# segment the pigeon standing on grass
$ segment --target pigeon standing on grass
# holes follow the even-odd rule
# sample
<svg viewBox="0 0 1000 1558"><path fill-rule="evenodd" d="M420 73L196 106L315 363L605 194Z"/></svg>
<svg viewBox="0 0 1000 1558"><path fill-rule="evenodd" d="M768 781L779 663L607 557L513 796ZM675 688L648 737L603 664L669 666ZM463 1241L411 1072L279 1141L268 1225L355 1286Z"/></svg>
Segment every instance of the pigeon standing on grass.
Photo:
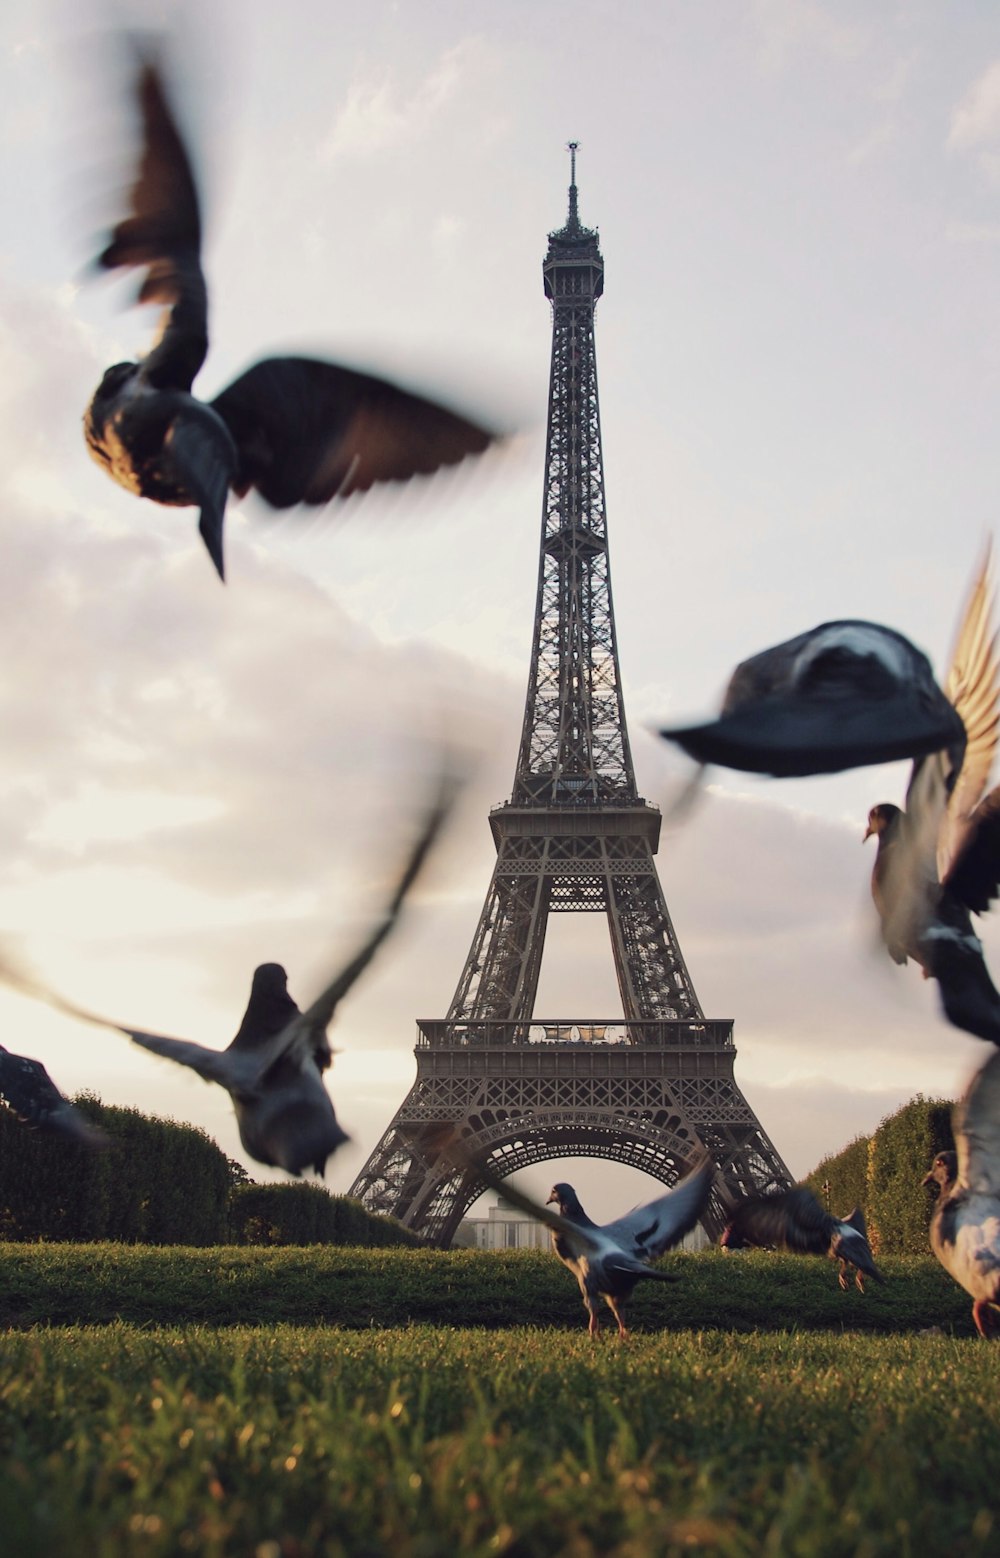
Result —
<svg viewBox="0 0 1000 1558"><path fill-rule="evenodd" d="M60 1093L41 1062L14 1054L0 1045L0 1096L25 1125L50 1133L61 1135L87 1147L98 1149L109 1146L109 1138Z"/></svg>
<svg viewBox="0 0 1000 1558"><path fill-rule="evenodd" d="M1000 1336L1000 1053L996 1054L975 1074L953 1116L953 1132L957 1150L939 1153L922 1184L938 1186L938 1198L930 1226L930 1246L944 1268L973 1297L973 1319L980 1334L988 1339Z"/></svg>
<svg viewBox="0 0 1000 1558"><path fill-rule="evenodd" d="M220 578L224 578L223 525L229 490L242 497L253 487L273 508L325 504L385 481L403 481L483 451L496 435L466 417L382 379L318 359L291 357L260 360L208 403L195 398L190 390L208 352L207 291L200 258L202 230L199 196L191 160L176 121L159 63L147 44L134 43L135 99L142 125L142 143L127 215L115 226L97 262L102 269L145 268L138 300L165 308L163 327L150 353L139 362L117 363L107 370L85 413L84 428L89 451L115 481L134 493L166 505L199 507L199 530Z"/></svg>
<svg viewBox="0 0 1000 1558"><path fill-rule="evenodd" d="M207 1081L219 1083L231 1096L243 1146L253 1160L297 1176L310 1165L322 1177L327 1159L349 1138L339 1124L322 1076L333 1060L327 1032L337 1007L366 968L398 920L405 899L449 811L455 787L449 786L428 818L382 916L355 957L339 972L311 1005L301 1013L287 992L285 971L279 964L263 964L255 971L249 1003L237 1035L225 1050L218 1051L197 1043L146 1033L80 1008L9 965L0 967L0 976L9 984L43 1000L71 1016L124 1033L141 1047L192 1068Z"/></svg>
<svg viewBox="0 0 1000 1558"><path fill-rule="evenodd" d="M848 1267L856 1267L855 1284L863 1293L865 1275L884 1280L873 1260L862 1212L856 1207L847 1217L837 1218L826 1212L808 1187L798 1186L784 1191L750 1198L740 1204L720 1238L720 1244L726 1252L751 1247L773 1248L796 1254L822 1255L839 1261L838 1283L846 1291Z"/></svg>
<svg viewBox="0 0 1000 1558"><path fill-rule="evenodd" d="M882 802L871 809L864 838L877 837L878 845L872 876L872 894L881 922L883 939L893 961L904 965L910 957L938 984L944 1013L953 1026L1000 1045L1000 996L988 973L981 944L972 927L971 913L986 910L1000 887L1000 790L984 793L994 761L1000 723L1000 695L987 558L976 581L963 621L945 688L966 733L964 744L922 757L914 763L904 809Z"/></svg>
<svg viewBox="0 0 1000 1558"><path fill-rule="evenodd" d="M621 1310L640 1280L673 1281L674 1275L649 1265L675 1245L698 1221L707 1203L715 1175L715 1165L707 1154L676 1186L661 1196L603 1227L595 1224L582 1207L572 1186L564 1183L555 1184L544 1207L478 1163L474 1166L479 1177L522 1211L551 1228L554 1252L576 1277L589 1318L588 1329L592 1338L599 1335L598 1303L602 1296L616 1319L620 1338L628 1337ZM554 1202L559 1212L548 1210Z"/></svg>

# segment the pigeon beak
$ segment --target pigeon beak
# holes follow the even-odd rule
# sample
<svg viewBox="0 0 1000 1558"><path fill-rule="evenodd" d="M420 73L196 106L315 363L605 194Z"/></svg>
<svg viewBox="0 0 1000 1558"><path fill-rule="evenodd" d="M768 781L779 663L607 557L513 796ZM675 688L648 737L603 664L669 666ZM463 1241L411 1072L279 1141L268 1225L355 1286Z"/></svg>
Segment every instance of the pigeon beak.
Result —
<svg viewBox="0 0 1000 1558"><path fill-rule="evenodd" d="M869 823L863 836L862 842L865 842L874 834L875 830L873 826Z"/></svg>
<svg viewBox="0 0 1000 1558"><path fill-rule="evenodd" d="M554 1191L548 1196L546 1203L546 1205L557 1203L559 1198Z"/></svg>
<svg viewBox="0 0 1000 1558"><path fill-rule="evenodd" d="M933 1170L930 1170L924 1177L921 1182L921 1187L928 1187L933 1184L937 1183Z"/></svg>

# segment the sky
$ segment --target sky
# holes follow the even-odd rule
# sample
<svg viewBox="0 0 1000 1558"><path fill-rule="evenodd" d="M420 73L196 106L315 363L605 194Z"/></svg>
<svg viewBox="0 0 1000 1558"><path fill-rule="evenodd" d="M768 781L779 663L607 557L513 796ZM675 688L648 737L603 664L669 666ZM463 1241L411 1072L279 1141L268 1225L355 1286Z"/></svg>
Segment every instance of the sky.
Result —
<svg viewBox="0 0 1000 1558"><path fill-rule="evenodd" d="M581 219L599 228L607 275L596 324L612 577L623 684L640 794L667 810L690 771L650 730L714 710L734 664L831 617L868 617L907 633L944 673L963 597L997 514L1000 363L1000 21L994 5L793 0L622 5L586 0L243 4L94 6L9 0L0 17L0 711L0 934L64 993L129 1024L221 1046L236 1032L257 962L281 961L303 1006L366 933L433 784L435 743L445 729L467 754L471 775L452 825L391 944L337 1013L331 1092L352 1142L328 1166L329 1188L347 1190L413 1082L416 1018L444 1016L458 981L495 861L486 813L510 793L525 695L538 561L550 325L540 274L547 233L565 220L569 139L577 140ZM196 389L209 397L258 356L302 348L395 376L520 432L502 452L392 495L371 494L335 515L272 515L253 498L229 505L226 588L214 576L188 511L159 509L114 488L86 455L79 419L104 366L147 350L156 312L134 306L134 281L98 279L87 268L119 206L132 144L113 38L122 24L167 29L205 204L212 347ZM662 836L657 865L682 949L706 1015L736 1019L736 1078L793 1174L801 1175L914 1094L957 1097L983 1050L940 1019L933 987L879 955L868 892L873 846L860 847L868 807L904 795L905 764L781 784L717 771L698 809ZM244 1162L226 1095L121 1040L0 991L0 1042L42 1059L60 1086L199 1124ZM589 1020L621 1014L603 918L553 916L535 1014ZM521 1177L530 1190L571 1177L596 1217L616 1215L654 1184L620 1167L543 1164Z"/></svg>

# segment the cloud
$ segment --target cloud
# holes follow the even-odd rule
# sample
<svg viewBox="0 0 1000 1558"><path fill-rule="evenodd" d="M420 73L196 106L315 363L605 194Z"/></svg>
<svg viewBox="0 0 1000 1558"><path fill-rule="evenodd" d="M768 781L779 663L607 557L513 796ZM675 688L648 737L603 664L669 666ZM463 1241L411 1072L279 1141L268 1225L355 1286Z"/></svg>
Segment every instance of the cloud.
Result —
<svg viewBox="0 0 1000 1558"><path fill-rule="evenodd" d="M467 39L444 52L428 73L410 90L401 84L393 71L386 69L371 71L354 80L348 88L345 102L322 149L325 159L372 156L421 138L462 89L482 54L482 45L478 39Z"/></svg>
<svg viewBox="0 0 1000 1558"><path fill-rule="evenodd" d="M1000 59L992 62L968 89L953 111L947 145L954 150L973 151L981 148L995 146L1000 139Z"/></svg>
<svg viewBox="0 0 1000 1558"><path fill-rule="evenodd" d="M752 15L759 36L760 58L765 68L776 71L784 70L796 55L818 53L842 60L853 60L864 50L867 36L865 28L847 22L831 8L810 0L754 0Z"/></svg>

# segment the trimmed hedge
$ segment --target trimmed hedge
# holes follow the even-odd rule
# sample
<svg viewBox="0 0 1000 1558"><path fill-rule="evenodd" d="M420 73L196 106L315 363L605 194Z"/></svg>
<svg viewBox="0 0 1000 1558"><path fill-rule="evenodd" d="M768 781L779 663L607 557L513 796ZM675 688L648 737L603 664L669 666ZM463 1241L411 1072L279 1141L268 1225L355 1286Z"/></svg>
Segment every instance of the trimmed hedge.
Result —
<svg viewBox="0 0 1000 1558"><path fill-rule="evenodd" d="M843 1215L860 1205L864 1211L873 1253L924 1255L928 1248L928 1228L935 1201L920 1185L936 1154L954 1147L951 1125L952 1102L918 1096L882 1121L871 1137L858 1137L838 1154L824 1158L804 1181L836 1215Z"/></svg>
<svg viewBox="0 0 1000 1558"><path fill-rule="evenodd" d="M245 1184L234 1188L231 1201L231 1242L238 1245L305 1246L321 1244L384 1247L403 1245L417 1248L423 1241L394 1219L372 1215L359 1202L344 1196L334 1196L315 1185L300 1184Z"/></svg>
<svg viewBox="0 0 1000 1558"><path fill-rule="evenodd" d="M199 1128L143 1114L136 1109L105 1106L93 1095L83 1094L74 1099L76 1106L113 1139L107 1152L94 1152L69 1139L28 1130L0 1103L0 1240L205 1246L246 1245L358 1245L370 1247L417 1246L423 1242L394 1219L369 1213L360 1203L309 1184L257 1184Z"/></svg>
<svg viewBox="0 0 1000 1558"><path fill-rule="evenodd" d="M13 1241L64 1240L211 1246L228 1240L230 1193L239 1170L202 1129L148 1116L135 1109L103 1105L95 1096L83 1094L73 1100L83 1113L109 1135L113 1145L105 1152L92 1151L68 1139L25 1129L8 1108L0 1108L0 1237Z"/></svg>

